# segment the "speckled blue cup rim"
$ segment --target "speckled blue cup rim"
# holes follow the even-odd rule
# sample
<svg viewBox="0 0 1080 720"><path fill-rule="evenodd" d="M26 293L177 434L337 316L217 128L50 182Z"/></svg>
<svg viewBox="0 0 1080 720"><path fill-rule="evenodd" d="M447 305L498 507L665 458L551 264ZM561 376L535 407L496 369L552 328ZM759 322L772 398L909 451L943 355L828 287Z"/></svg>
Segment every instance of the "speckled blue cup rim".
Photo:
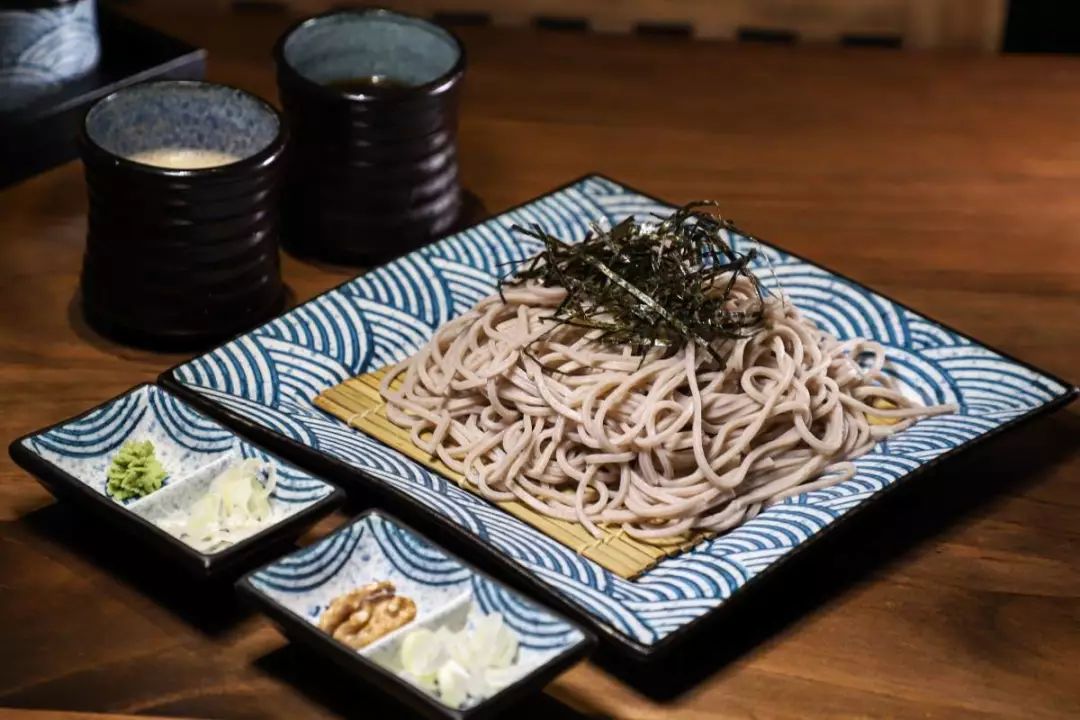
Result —
<svg viewBox="0 0 1080 720"><path fill-rule="evenodd" d="M454 88L464 74L466 63L466 49L458 36L449 29L422 17L386 8L373 7L369 8L350 8L331 10L296 22L283 33L275 44L273 54L279 73L287 75L290 81L327 97L362 103L382 100L390 97L397 98L427 97L440 95ZM346 92L326 85L310 78L295 67L286 57L286 45L296 34L330 20L351 16L358 19L369 16L384 16L401 18L413 23L430 28L450 40L456 53L455 61L449 69L429 81L403 87L374 88L364 92Z"/></svg>
<svg viewBox="0 0 1080 720"><path fill-rule="evenodd" d="M102 98L87 111L80 126L80 142L84 152L90 154L95 161L105 161L128 170L149 175L174 178L181 177L212 177L257 171L276 161L284 152L288 135L287 120L275 107L261 97L240 88L226 84L192 80L157 80L126 87ZM127 94L143 91L149 88L174 88L180 91L197 88L222 90L240 94L277 120L277 130L275 136L261 149L234 162L210 167L185 169L157 166L133 161L106 148L94 138L90 126L96 113L101 112L111 103Z"/></svg>

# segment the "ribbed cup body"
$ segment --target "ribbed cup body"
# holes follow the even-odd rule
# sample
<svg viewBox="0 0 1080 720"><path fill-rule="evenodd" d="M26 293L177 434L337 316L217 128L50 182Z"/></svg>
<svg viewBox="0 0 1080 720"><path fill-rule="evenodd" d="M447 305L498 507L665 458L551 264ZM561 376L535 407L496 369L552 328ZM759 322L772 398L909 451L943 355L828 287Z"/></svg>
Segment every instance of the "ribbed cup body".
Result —
<svg viewBox="0 0 1080 720"><path fill-rule="evenodd" d="M277 51L279 94L293 136L283 206L285 247L298 254L341 262L368 263L399 255L448 232L461 214L462 202L456 141L458 95L465 62L459 46L456 61L449 70L419 85L351 94L332 88L302 73L281 48L291 41L286 34ZM383 11L345 11L307 21L316 23L323 19L355 18L358 24L367 16L403 18L410 23L423 21Z"/></svg>
<svg viewBox="0 0 1080 720"><path fill-rule="evenodd" d="M285 140L283 127L269 144L253 156L220 167L185 171L168 170L119 159L84 134L83 155L89 202L87 241L82 276L82 293L85 317L100 332L132 343L157 347L194 347L225 338L259 323L278 311L284 298L278 249L280 232L279 207Z"/></svg>

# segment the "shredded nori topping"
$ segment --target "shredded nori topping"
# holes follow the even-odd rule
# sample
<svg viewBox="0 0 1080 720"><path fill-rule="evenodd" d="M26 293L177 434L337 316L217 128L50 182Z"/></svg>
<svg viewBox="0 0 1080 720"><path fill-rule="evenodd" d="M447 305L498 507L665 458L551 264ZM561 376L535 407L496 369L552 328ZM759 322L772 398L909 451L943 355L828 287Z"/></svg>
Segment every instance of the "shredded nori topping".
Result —
<svg viewBox="0 0 1080 720"><path fill-rule="evenodd" d="M715 201L694 201L654 223L639 223L631 215L606 231L596 225L580 243L568 243L547 233L539 226L514 226L512 230L543 242L544 249L529 260L511 276L500 281L500 290L529 281L566 288L567 296L551 315L559 323L603 330L600 341L616 345L629 345L642 350L660 346L674 351L694 341L723 365L714 341L750 337L762 328L763 289L749 267L758 251L736 252L724 238L725 233L755 239L718 214ZM738 311L725 306L738 276L746 277L757 291L758 300L750 310Z"/></svg>

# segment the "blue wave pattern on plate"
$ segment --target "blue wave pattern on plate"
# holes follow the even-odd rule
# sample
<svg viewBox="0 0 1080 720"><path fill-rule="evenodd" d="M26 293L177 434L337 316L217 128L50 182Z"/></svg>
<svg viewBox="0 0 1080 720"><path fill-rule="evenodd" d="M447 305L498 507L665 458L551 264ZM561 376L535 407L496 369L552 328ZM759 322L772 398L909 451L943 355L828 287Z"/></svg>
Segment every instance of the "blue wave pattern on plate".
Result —
<svg viewBox="0 0 1080 720"><path fill-rule="evenodd" d="M670 208L603 178L591 177L364 275L183 366L174 373L177 380L236 413L318 451L341 460L411 495L500 551L613 630L648 646L716 607L757 574L847 512L919 466L1067 392L1063 386L821 268L765 245L760 273L768 286L780 282L787 297L822 327L842 338L861 336L881 341L905 390L926 403L957 402L961 413L928 419L891 438L857 461L857 475L846 483L787 499L735 530L663 562L634 581L625 581L484 501L433 474L393 450L313 408L311 401L319 392L351 376L401 360L423 343L440 323L464 311L493 290L497 277L512 263L532 255L539 247L510 233L513 223L535 223L561 238L582 238L590 221L668 212Z"/></svg>
<svg viewBox="0 0 1080 720"><path fill-rule="evenodd" d="M479 610L486 614L498 612L517 634L524 649L521 659L524 666L534 667L584 639L579 631L518 594L475 573L407 529L376 513L372 513L337 531L316 543L260 570L251 577L251 582L258 590L314 625L332 599L376 580L392 580L398 593L413 599L417 606L417 625L467 596L471 596Z"/></svg>
<svg viewBox="0 0 1080 720"><path fill-rule="evenodd" d="M106 494L107 470L116 451L127 440L151 440L155 447L155 453L168 473L164 485L183 479L228 455L237 455L271 461L270 456L260 449L238 438L235 434L156 386L143 386L123 395L82 417L26 439L23 445L101 494ZM276 462L278 481L271 498L295 506L290 513L329 495L333 490L332 486L296 468Z"/></svg>

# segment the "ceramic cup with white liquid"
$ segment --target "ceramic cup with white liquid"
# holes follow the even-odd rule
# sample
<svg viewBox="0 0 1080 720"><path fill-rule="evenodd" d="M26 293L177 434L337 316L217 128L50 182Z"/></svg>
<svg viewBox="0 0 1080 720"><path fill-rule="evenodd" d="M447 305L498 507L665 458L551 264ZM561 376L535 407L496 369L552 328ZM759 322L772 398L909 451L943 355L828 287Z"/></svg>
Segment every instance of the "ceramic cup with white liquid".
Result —
<svg viewBox="0 0 1080 720"><path fill-rule="evenodd" d="M277 110L258 97L232 87L193 81L162 81L133 86L106 97L87 112L81 140L89 199L88 230L82 277L82 301L87 322L102 333L129 343L163 349L197 348L250 328L281 310L284 294L280 271L278 201L287 129Z"/></svg>

